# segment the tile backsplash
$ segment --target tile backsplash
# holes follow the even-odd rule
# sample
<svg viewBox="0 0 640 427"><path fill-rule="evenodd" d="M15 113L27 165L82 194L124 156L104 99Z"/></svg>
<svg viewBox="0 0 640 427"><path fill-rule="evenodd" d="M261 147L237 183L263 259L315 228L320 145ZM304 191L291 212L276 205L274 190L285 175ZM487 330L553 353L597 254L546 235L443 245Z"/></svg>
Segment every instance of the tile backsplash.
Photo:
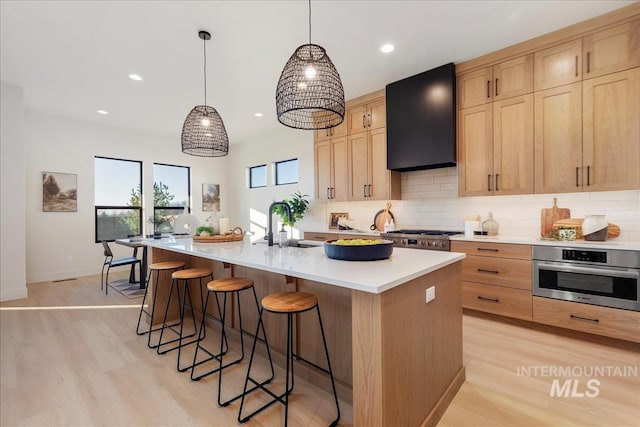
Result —
<svg viewBox="0 0 640 427"><path fill-rule="evenodd" d="M572 218L583 217L587 214L605 214L608 221L621 227L621 234L616 240L631 241L640 241L640 190L503 196L457 197L457 169L453 167L448 168L408 172L401 173L402 200L392 200L391 210L395 218L396 228L427 228L463 231L464 217L479 214L484 221L488 216L488 212L493 212L493 217L500 225L500 234L505 236L520 237L539 237L541 209L553 207L553 198L557 196L559 208L570 208ZM348 212L356 229L368 230L377 211L385 208L386 201L369 201L365 202L346 202L312 203L310 213L299 225L300 230L317 231L326 230L330 212Z"/></svg>

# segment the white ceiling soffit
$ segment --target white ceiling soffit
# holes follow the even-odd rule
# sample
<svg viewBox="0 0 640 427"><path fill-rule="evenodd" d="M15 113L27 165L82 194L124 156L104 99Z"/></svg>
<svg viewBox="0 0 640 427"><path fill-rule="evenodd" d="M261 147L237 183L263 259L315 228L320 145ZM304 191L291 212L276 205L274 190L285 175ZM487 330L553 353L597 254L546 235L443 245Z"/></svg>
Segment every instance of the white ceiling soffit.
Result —
<svg viewBox="0 0 640 427"><path fill-rule="evenodd" d="M207 43L208 81L208 103L219 111L225 123L231 144L280 127L275 116L275 89L282 68L296 47L308 41L307 0L283 1L0 1L1 81L25 88L25 104L29 109L179 138L184 118L194 105L203 103L203 46L196 32L203 28L212 33L212 40ZM450 62L458 63L628 5L631 1L327 1L313 0L312 6L312 41L325 47L341 76L347 100L381 88L389 83ZM378 48L388 41L397 47L391 54L381 54ZM138 83L127 77L133 72L145 79ZM107 110L109 115L97 115L97 109ZM254 118L254 112L263 112L264 118Z"/></svg>

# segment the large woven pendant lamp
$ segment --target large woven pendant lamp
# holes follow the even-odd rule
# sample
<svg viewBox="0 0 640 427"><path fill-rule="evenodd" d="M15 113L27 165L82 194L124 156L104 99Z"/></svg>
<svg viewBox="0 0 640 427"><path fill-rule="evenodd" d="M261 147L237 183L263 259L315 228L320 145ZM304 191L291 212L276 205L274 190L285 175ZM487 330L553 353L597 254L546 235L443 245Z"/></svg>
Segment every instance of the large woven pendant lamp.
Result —
<svg viewBox="0 0 640 427"><path fill-rule="evenodd" d="M285 65L278 82L276 92L276 105L278 121L288 127L311 130L335 127L343 122L345 113L344 91L339 74L324 48L311 42L311 0L309 0L309 43L298 47Z"/></svg>
<svg viewBox="0 0 640 427"><path fill-rule="evenodd" d="M181 140L183 153L196 156L207 157L227 156L228 152L228 136L222 119L215 108L207 105L206 96L206 41L211 39L210 33L206 31L198 31L199 38L203 40L204 60L204 105L198 105L193 108L185 119L182 130Z"/></svg>

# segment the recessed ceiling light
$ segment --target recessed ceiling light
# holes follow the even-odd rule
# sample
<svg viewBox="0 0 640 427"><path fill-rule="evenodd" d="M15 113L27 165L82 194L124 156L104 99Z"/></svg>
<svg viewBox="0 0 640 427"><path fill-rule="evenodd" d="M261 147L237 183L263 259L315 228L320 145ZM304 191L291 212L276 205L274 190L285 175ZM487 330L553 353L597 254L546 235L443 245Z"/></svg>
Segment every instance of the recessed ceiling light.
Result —
<svg viewBox="0 0 640 427"><path fill-rule="evenodd" d="M135 74L131 74L130 73L129 78L136 81L141 81L144 79L139 75Z"/></svg>
<svg viewBox="0 0 640 427"><path fill-rule="evenodd" d="M106 115L109 114L108 111L104 110L97 110L97 113L102 115Z"/></svg>
<svg viewBox="0 0 640 427"><path fill-rule="evenodd" d="M258 117L263 117L263 113L259 112L257 112L253 114L255 115L253 116Z"/></svg>
<svg viewBox="0 0 640 427"><path fill-rule="evenodd" d="M380 47L380 51L383 53L389 53L393 51L395 46L389 43L388 43L386 44L385 44Z"/></svg>

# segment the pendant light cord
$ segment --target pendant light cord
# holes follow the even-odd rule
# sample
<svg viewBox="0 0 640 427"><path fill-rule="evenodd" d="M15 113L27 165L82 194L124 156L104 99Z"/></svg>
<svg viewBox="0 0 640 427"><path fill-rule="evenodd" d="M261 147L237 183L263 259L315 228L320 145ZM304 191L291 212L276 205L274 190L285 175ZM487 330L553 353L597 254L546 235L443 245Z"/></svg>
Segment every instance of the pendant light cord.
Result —
<svg viewBox="0 0 640 427"><path fill-rule="evenodd" d="M207 105L207 101L206 97L207 93L206 72L206 67L207 63L206 58L206 38L203 38L203 42L204 62L204 103L205 107Z"/></svg>
<svg viewBox="0 0 640 427"><path fill-rule="evenodd" d="M309 45L311 45L311 0L309 0L308 2L309 16L309 20L308 18L309 24Z"/></svg>

